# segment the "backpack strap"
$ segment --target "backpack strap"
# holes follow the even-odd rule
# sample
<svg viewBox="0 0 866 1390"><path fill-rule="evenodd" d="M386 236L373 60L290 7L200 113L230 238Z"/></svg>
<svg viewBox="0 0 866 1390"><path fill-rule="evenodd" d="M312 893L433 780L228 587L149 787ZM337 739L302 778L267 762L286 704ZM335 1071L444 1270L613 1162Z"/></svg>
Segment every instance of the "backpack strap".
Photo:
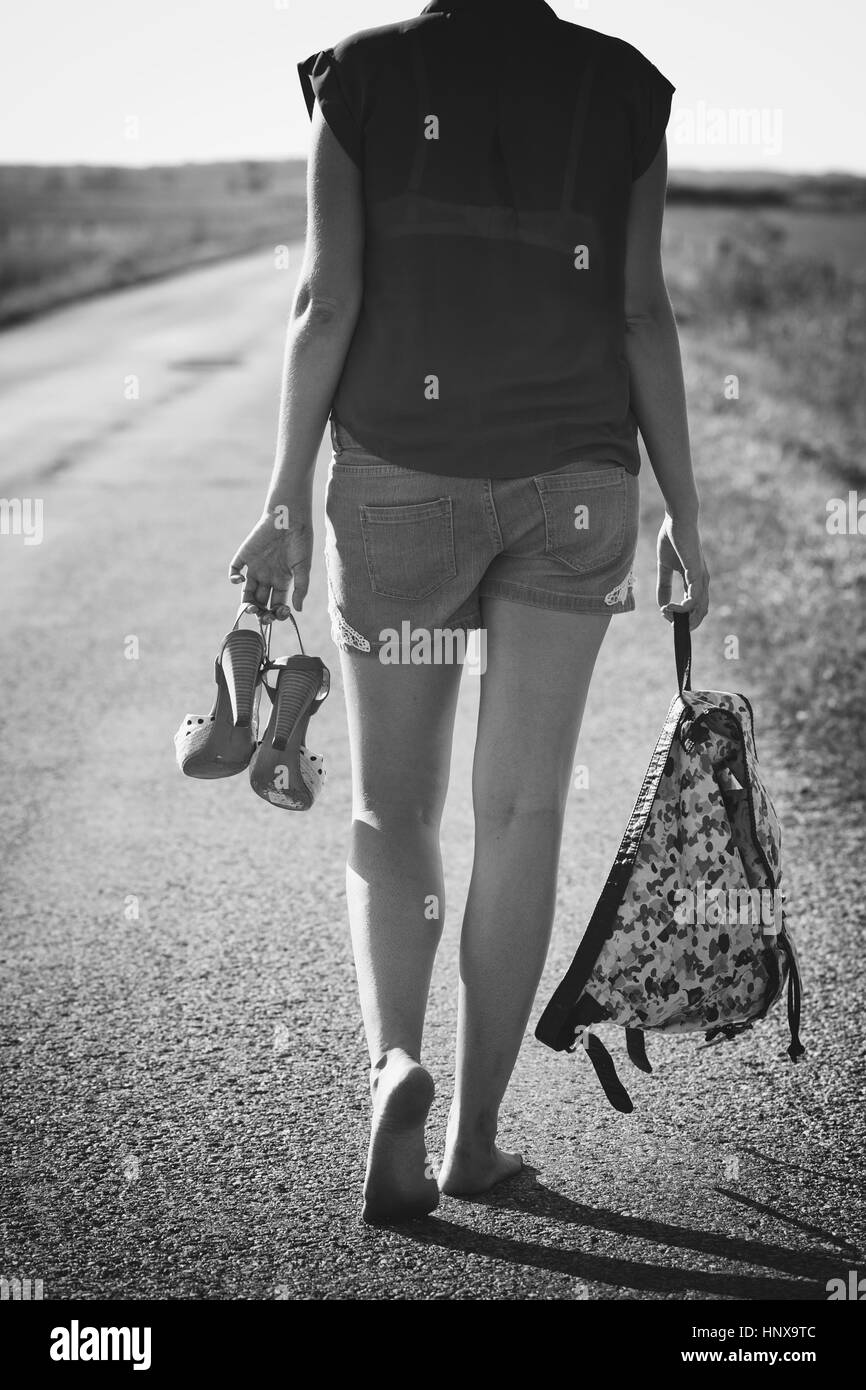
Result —
<svg viewBox="0 0 866 1390"><path fill-rule="evenodd" d="M613 1060L602 1042L596 1035L585 1031L581 1040L608 1101L614 1108L623 1113L632 1113L634 1106L617 1074Z"/></svg>
<svg viewBox="0 0 866 1390"><path fill-rule="evenodd" d="M652 1068L647 1057L644 1031L640 1029L627 1027L625 1031L626 1046L629 1057L633 1064L640 1070L648 1074L652 1074Z"/></svg>
<svg viewBox="0 0 866 1390"><path fill-rule="evenodd" d="M791 1039L787 1052L792 1062L797 1062L806 1050L800 1039L799 1033L801 1017L802 985L799 964L794 946L786 931L780 935L779 940L788 957L789 967L787 1005L788 1021Z"/></svg>
<svg viewBox="0 0 866 1390"><path fill-rule="evenodd" d="M674 628L674 636L675 658L679 692L682 696L683 688L691 688L691 662L692 658L690 628L690 618L688 613L675 613L673 622Z"/></svg>

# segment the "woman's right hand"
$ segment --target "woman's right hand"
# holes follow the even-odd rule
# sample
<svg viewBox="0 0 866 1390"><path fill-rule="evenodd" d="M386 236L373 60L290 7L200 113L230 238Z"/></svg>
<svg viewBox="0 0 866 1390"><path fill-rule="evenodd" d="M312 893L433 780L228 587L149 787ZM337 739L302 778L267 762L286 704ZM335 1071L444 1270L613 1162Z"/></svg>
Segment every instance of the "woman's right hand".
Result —
<svg viewBox="0 0 866 1390"><path fill-rule="evenodd" d="M657 600L663 616L671 623L675 612L690 612L690 629L698 627L707 613L709 606L709 573L704 559L698 522L678 520L666 513L658 534L657 547L658 574L657 583ZM672 584L674 572L683 576L684 594L681 602L672 602Z"/></svg>

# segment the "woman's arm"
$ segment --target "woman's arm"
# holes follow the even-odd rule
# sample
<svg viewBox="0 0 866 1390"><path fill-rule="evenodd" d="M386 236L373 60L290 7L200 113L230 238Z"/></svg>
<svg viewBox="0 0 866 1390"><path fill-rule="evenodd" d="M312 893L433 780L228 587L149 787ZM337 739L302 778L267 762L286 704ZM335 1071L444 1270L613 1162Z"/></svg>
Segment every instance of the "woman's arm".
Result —
<svg viewBox="0 0 866 1390"><path fill-rule="evenodd" d="M317 103L313 113L311 150L307 178L307 223L305 252L288 325L274 466L261 518L231 560L230 577L234 583L242 582L241 568L247 566L244 599L286 618L290 580L293 606L300 611L307 590L313 546L312 489L317 457L333 399L355 328L363 294L364 213L361 172L343 149L325 121Z"/></svg>
<svg viewBox="0 0 866 1390"><path fill-rule="evenodd" d="M661 255L661 238L667 176L667 153L664 139L655 160L632 187L627 236L625 301L626 321L626 352L630 376L631 405L667 507L658 541L658 601L664 615L671 621L674 610L692 612L691 627L696 627L707 613L709 577L703 556L699 530L699 500L692 467L685 393L677 328L664 277ZM683 574L685 593L682 603L671 603L673 572Z"/></svg>

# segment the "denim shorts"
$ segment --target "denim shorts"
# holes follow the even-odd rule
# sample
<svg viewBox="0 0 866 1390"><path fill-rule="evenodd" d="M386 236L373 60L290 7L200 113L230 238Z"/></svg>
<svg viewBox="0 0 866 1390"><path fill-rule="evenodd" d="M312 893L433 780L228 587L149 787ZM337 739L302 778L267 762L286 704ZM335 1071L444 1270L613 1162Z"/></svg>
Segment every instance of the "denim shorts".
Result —
<svg viewBox="0 0 866 1390"><path fill-rule="evenodd" d="M469 478L436 475L392 464L370 453L331 416L332 456L327 479L325 552L332 639L340 649L378 655L386 632L400 631L403 622L426 631L483 628L483 600L495 597L549 610L610 615L635 610L632 569L639 526L639 478L620 465L582 460L549 472L517 479Z"/></svg>

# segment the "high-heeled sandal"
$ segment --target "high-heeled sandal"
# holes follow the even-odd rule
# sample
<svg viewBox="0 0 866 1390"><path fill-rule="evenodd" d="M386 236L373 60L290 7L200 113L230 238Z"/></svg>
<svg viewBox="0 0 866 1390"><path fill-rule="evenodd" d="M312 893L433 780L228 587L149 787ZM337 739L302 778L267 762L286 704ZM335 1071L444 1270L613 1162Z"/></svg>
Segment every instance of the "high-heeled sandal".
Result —
<svg viewBox="0 0 866 1390"><path fill-rule="evenodd" d="M186 715L174 736L176 759L179 769L187 776L204 779L216 779L236 775L248 766L256 748L261 683L268 646L259 620L258 630L240 628L239 623L246 613L259 614L254 604L241 604L233 628L225 637L214 667L217 694L210 714L206 716Z"/></svg>
<svg viewBox="0 0 866 1390"><path fill-rule="evenodd" d="M270 626L268 633L268 647L263 686L272 703L271 715L266 729L250 763L250 783L255 793L275 806L300 811L309 810L327 782L323 756L307 748L304 742L310 717L317 712L330 691L330 672L320 658L306 655L295 617L290 613L302 654L270 660ZM268 683L267 675L271 672L277 673L273 689Z"/></svg>

